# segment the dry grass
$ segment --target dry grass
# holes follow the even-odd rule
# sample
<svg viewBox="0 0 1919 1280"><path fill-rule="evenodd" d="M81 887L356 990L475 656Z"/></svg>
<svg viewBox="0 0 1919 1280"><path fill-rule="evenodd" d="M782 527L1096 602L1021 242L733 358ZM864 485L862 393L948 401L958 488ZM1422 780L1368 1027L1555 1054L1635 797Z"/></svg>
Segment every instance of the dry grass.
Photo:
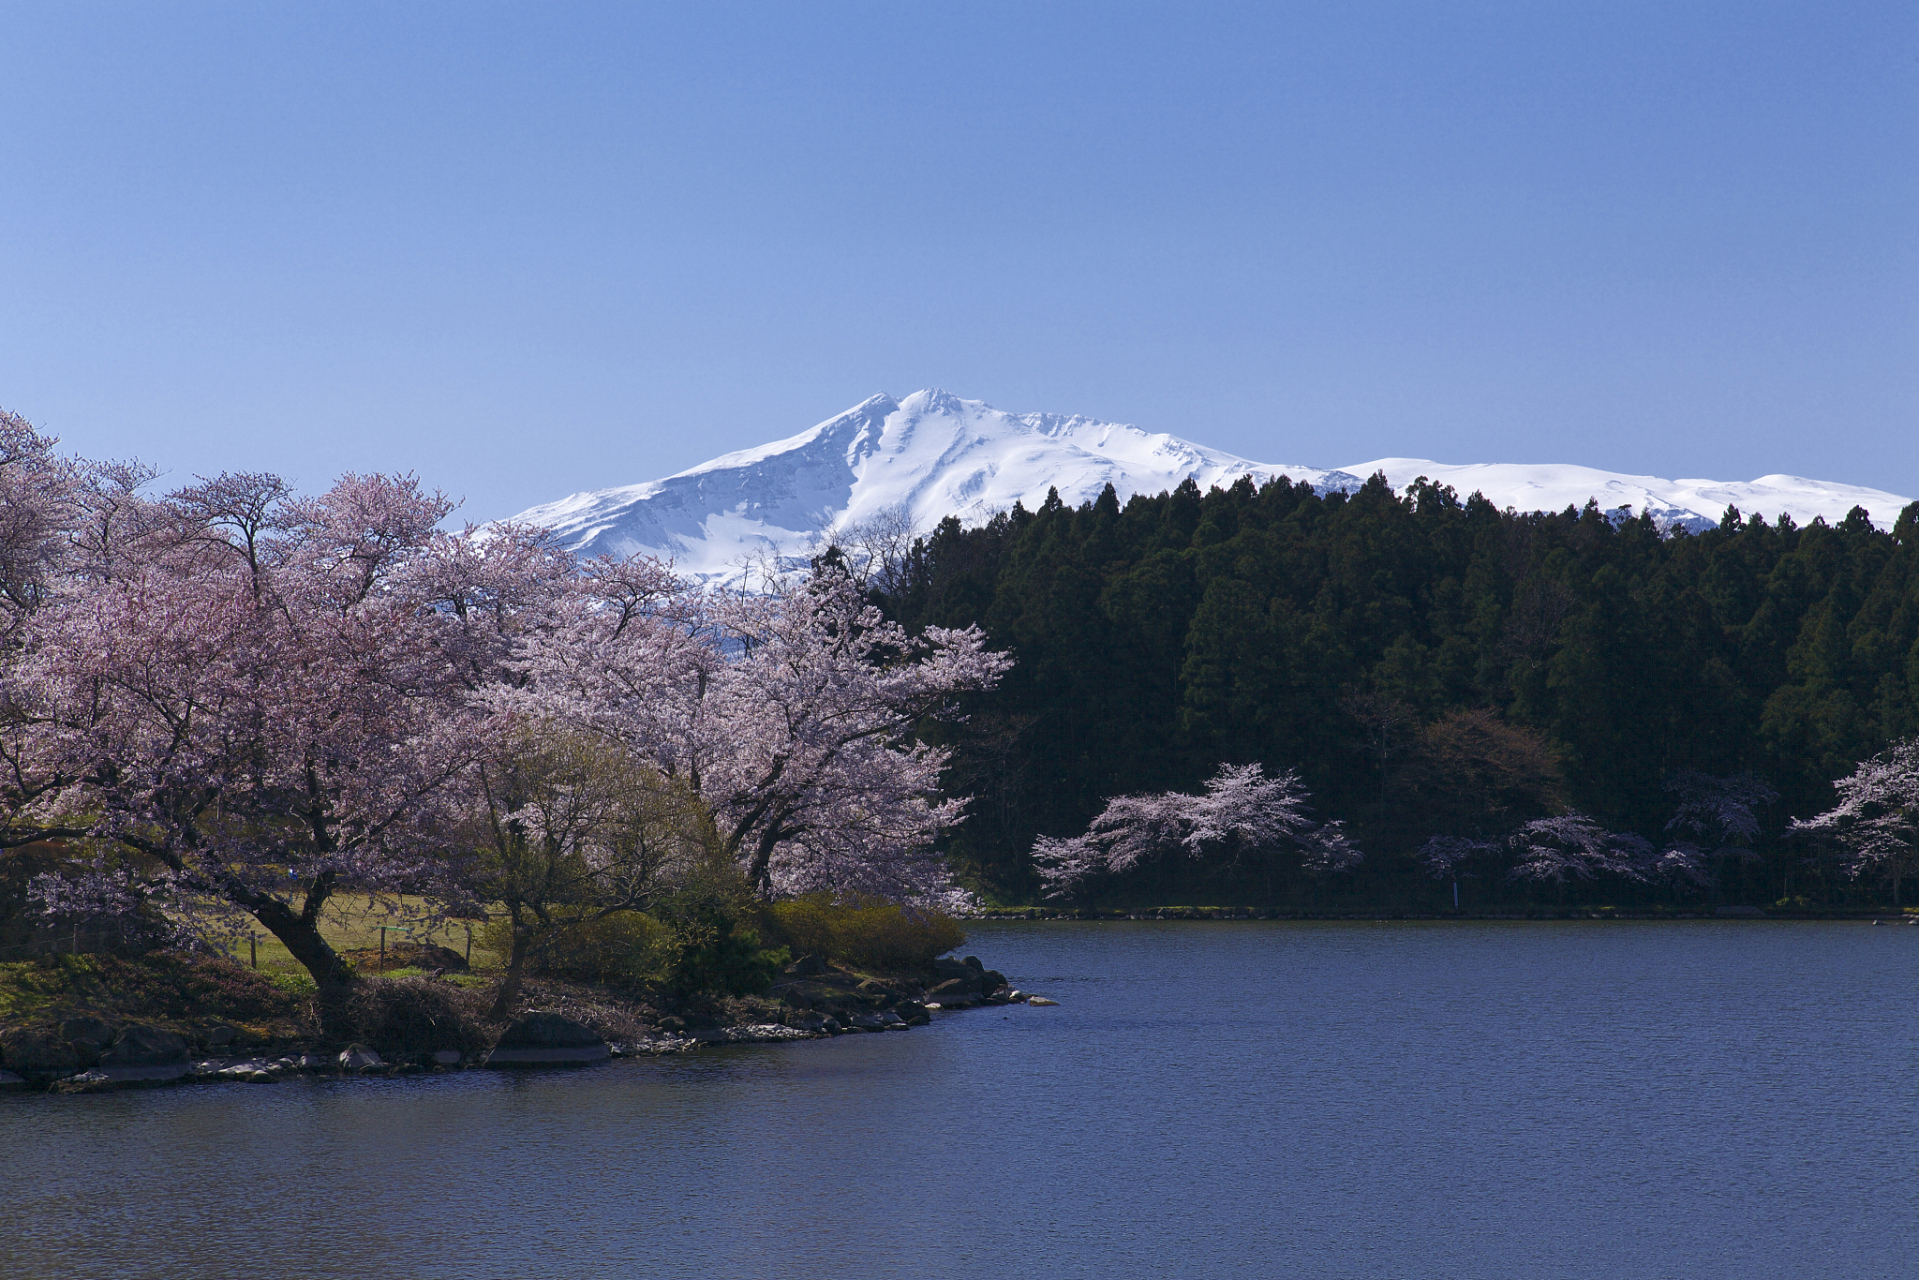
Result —
<svg viewBox="0 0 1919 1280"><path fill-rule="evenodd" d="M469 945L468 921L446 922L431 926L415 923L428 910L425 900L409 894L334 899L321 912L321 934L336 951L370 953L371 963L360 963L360 972L369 976L394 976L401 968L399 956L393 957L390 968L383 970L377 957L384 937L388 949L402 943L427 943L449 947L466 957ZM296 980L306 972L282 944L257 924L252 924L251 940L243 936L226 954L242 965L252 966L269 975ZM485 922L472 921L470 963L473 970L498 970L502 959L484 945Z"/></svg>

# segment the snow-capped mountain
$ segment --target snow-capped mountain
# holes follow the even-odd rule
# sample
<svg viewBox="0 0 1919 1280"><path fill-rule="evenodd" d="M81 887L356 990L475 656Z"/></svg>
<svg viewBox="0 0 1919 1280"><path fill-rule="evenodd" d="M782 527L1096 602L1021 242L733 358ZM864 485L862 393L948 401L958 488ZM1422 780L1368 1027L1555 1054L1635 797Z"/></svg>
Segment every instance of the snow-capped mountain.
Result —
<svg viewBox="0 0 1919 1280"><path fill-rule="evenodd" d="M1324 492L1352 490L1377 471L1398 489L1422 476L1521 510L1558 510L1596 498L1604 509L1651 510L1660 523L1697 529L1713 525L1729 504L1771 519L1784 512L1803 524L1817 515L1835 523L1857 504L1884 528L1909 500L1881 491L1776 475L1750 482L1674 481L1560 465L1477 464L1464 466L1390 457L1334 469L1260 463L1136 427L1050 414L1011 414L934 389L896 399L880 394L793 437L726 455L662 480L577 494L524 512L513 519L553 528L572 549L587 554L653 554L672 559L681 573L708 581L736 579L748 561L793 561L815 549L822 532L896 510L926 529L951 513L972 524L1021 502L1034 509L1054 487L1069 505L1090 501L1110 482L1122 498L1170 489L1190 477L1204 489L1250 475L1258 482L1284 474Z"/></svg>
<svg viewBox="0 0 1919 1280"><path fill-rule="evenodd" d="M1400 491L1421 476L1453 488L1462 497L1478 491L1499 507L1527 511L1560 511L1569 506L1583 508L1590 498L1608 513L1628 509L1634 515L1650 512L1660 527L1681 527L1695 532L1716 526L1727 507L1736 507L1746 516L1763 515L1770 521L1785 513L1801 525L1821 516L1830 524L1843 520L1854 506L1864 507L1878 527L1889 528L1910 499L1873 489L1779 474L1738 482L1628 475L1568 464L1446 464L1421 459L1383 458L1345 468L1364 477L1379 472Z"/></svg>

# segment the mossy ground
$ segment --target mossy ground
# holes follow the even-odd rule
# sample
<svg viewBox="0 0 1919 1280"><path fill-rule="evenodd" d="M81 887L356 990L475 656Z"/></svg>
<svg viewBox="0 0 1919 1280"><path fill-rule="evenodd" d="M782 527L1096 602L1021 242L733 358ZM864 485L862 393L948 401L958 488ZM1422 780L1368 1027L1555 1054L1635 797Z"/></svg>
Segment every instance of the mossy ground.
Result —
<svg viewBox="0 0 1919 1280"><path fill-rule="evenodd" d="M270 1041L297 1038L312 1018L308 1002L264 975L217 957L161 952L133 959L104 955L61 955L35 961L0 964L0 1027L50 1025L75 1016L93 1016L112 1022L138 1021L182 1032L195 1041L204 1027L222 1024L234 1027L245 1040Z"/></svg>

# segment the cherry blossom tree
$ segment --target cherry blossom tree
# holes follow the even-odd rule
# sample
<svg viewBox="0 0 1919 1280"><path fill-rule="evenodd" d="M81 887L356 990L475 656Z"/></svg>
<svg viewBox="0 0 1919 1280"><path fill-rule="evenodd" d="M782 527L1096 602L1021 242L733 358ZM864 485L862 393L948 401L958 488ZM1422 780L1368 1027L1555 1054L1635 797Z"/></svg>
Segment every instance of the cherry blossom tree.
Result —
<svg viewBox="0 0 1919 1280"><path fill-rule="evenodd" d="M713 815L721 847L763 896L825 891L913 902L943 900L951 884L934 840L963 816L964 801L939 795L947 753L918 740L915 731L924 721L955 716L960 693L993 687L1012 660L987 649L983 632L930 627L913 636L864 601L849 576L830 567L805 582L775 582L758 594L697 592L676 581L665 565L640 560L587 565L556 626L527 642L525 688L497 693L495 705L590 723L692 790Z"/></svg>
<svg viewBox="0 0 1919 1280"><path fill-rule="evenodd" d="M1250 857L1269 861L1281 849L1297 852L1302 869L1317 874L1350 870L1363 859L1338 821L1319 822L1308 815L1308 793L1293 770L1268 779L1256 764L1222 766L1201 795L1171 792L1111 798L1083 835L1063 838L1041 836L1032 853L1049 897L1072 892L1096 875L1127 873L1154 859L1177 855L1234 865Z"/></svg>
<svg viewBox="0 0 1919 1280"><path fill-rule="evenodd" d="M77 513L79 468L55 452L58 439L42 435L26 419L0 408L0 622L9 625L42 603L70 552L70 530Z"/></svg>
<svg viewBox="0 0 1919 1280"><path fill-rule="evenodd" d="M1474 837L1433 835L1414 854L1415 861L1435 880L1451 880L1455 909L1459 904L1459 880L1476 876L1504 847L1503 842Z"/></svg>
<svg viewBox="0 0 1919 1280"><path fill-rule="evenodd" d="M1794 822L1791 829L1803 835L1835 841L1847 854L1849 872L1855 877L1874 875L1891 880L1895 906L1899 904L1901 879L1919 869L1919 737L1897 741L1881 753L1861 762L1852 774L1833 783L1840 803L1813 818Z"/></svg>
<svg viewBox="0 0 1919 1280"><path fill-rule="evenodd" d="M180 929L211 936L256 922L281 939L331 1003L353 977L319 932L322 911L347 892L465 906L501 886L500 840L473 842L475 819L588 874L567 892L607 905L631 900L606 862L612 826L568 826L533 798L539 789L501 792L512 734L536 723L595 740L626 762L627 803L670 790L710 820L711 843L765 895L827 890L925 902L951 887L934 840L962 816L963 802L939 793L946 753L917 739L926 721L955 715L958 695L991 687L1011 663L975 629L907 632L870 607L844 573L826 572L755 596L697 591L652 560L575 562L544 530L509 525L438 531L452 504L411 477L344 475L327 493L301 498L270 474L228 473L149 499L150 468L64 463L28 423L0 421L0 557L10 641L0 652L0 849L60 835L95 852L35 889L50 911L100 913L158 901Z"/></svg>
<svg viewBox="0 0 1919 1280"><path fill-rule="evenodd" d="M1750 772L1727 776L1708 775L1694 770L1680 770L1667 779L1666 788L1679 799L1674 816L1665 829L1680 836L1659 853L1654 863L1657 876L1707 889L1719 883L1714 864L1759 862L1759 856L1751 846L1760 829L1755 809L1777 800L1777 793L1762 780Z"/></svg>
<svg viewBox="0 0 1919 1280"><path fill-rule="evenodd" d="M1635 834L1610 832L1584 814L1573 811L1559 816L1539 819L1524 824L1507 840L1515 858L1510 874L1516 879L1555 883L1562 890L1569 879L1590 880L1601 874L1614 874L1633 880L1649 880L1656 859L1650 842Z"/></svg>
<svg viewBox="0 0 1919 1280"><path fill-rule="evenodd" d="M17 781L6 796L9 822L80 833L117 857L40 887L51 908L81 909L128 894L160 898L181 927L205 934L234 928L249 916L285 943L329 1000L344 993L352 974L320 934L320 912L346 892L454 892L448 835L484 735L485 719L469 708L459 621L417 587L439 522L452 505L410 477L349 476L318 498L292 502L272 483L224 477L209 487L267 495L255 515L226 516L212 499L171 503L172 531L119 541L111 573L72 574L20 625L20 641L0 674L8 768Z"/></svg>

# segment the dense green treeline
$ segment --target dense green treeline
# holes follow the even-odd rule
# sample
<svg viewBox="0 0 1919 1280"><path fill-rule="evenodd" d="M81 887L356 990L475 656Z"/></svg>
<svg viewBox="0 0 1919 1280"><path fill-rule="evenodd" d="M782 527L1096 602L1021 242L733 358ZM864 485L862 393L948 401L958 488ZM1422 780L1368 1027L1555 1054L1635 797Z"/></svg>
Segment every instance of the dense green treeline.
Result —
<svg viewBox="0 0 1919 1280"><path fill-rule="evenodd" d="M1324 496L1286 480L1201 493L1194 484L1120 505L1111 489L1077 510L1052 497L1036 512L1017 508L974 530L948 519L889 578L880 603L908 625L980 623L1019 663L997 692L979 698L957 739L952 784L980 797L950 850L963 873L1005 897L1033 897L1029 850L1036 834L1072 835L1115 793L1197 788L1221 761L1299 769L1323 814L1347 820L1369 860L1342 893L1411 902L1438 890L1420 877L1410 854L1431 834L1490 835L1570 807L1657 841L1674 805L1665 784L1677 770L1760 774L1781 797L1763 816L1765 867L1744 868L1717 891L1730 900L1850 893L1778 832L1831 801L1830 782L1894 737L1919 731L1919 503L1882 533L1858 510L1836 527L1730 514L1715 531L1665 536L1646 517L1618 522L1596 509L1520 515L1423 483L1400 498L1378 477L1357 492Z"/></svg>

